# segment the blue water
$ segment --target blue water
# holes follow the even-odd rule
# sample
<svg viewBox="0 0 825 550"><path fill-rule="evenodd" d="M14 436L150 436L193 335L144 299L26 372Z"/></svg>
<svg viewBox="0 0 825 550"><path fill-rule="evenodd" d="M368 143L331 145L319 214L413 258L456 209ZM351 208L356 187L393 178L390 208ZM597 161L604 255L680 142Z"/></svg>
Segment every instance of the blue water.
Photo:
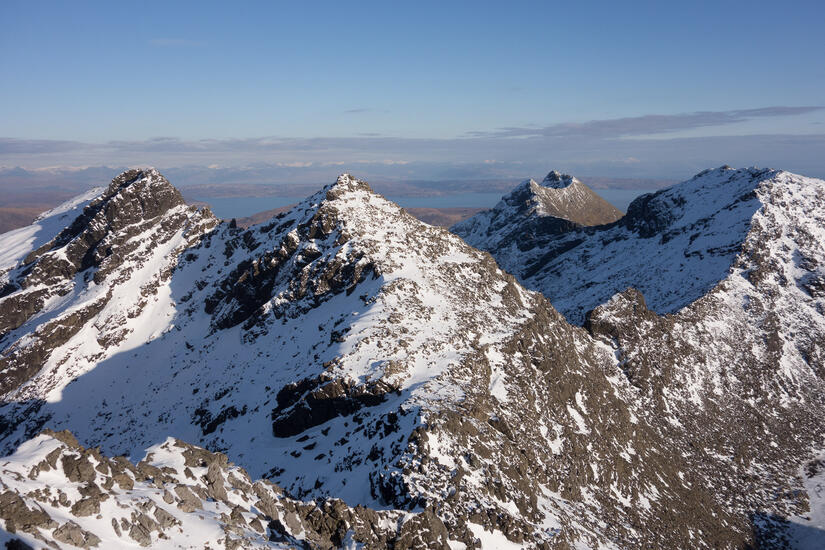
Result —
<svg viewBox="0 0 825 550"><path fill-rule="evenodd" d="M501 199L503 193L461 193L453 195L448 195L436 197L402 197L388 196L389 199L406 208L422 208L426 207L439 208L457 207L488 208L495 206Z"/></svg>
<svg viewBox="0 0 825 550"><path fill-rule="evenodd" d="M256 213L298 203L302 198L290 197L269 196L271 197L240 197L207 199L203 201L209 203L215 215L224 219L248 217ZM498 193L464 193L435 197L413 197L391 196L386 197L404 207L411 208L430 207L439 208L456 207L489 208L495 206L503 194ZM632 200L639 195L651 191L645 190L608 189L596 191L604 198L623 212Z"/></svg>
<svg viewBox="0 0 825 550"><path fill-rule="evenodd" d="M292 197L285 197L271 196L269 197L243 197L221 198L197 199L209 204L213 213L218 217L224 219L248 217L259 212L296 204L303 199Z"/></svg>
<svg viewBox="0 0 825 550"><path fill-rule="evenodd" d="M657 190L633 189L599 189L595 192L617 208L624 212L632 201L639 196L643 194L655 192Z"/></svg>

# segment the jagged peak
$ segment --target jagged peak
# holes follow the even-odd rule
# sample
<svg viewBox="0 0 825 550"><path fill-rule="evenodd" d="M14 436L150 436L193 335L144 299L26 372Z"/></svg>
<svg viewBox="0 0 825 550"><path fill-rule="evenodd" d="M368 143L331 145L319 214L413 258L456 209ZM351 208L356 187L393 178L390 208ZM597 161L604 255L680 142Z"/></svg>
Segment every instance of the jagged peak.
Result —
<svg viewBox="0 0 825 550"><path fill-rule="evenodd" d="M334 200L339 198L345 194L354 191L365 191L370 193L374 193L367 182L358 179L348 173L343 173L337 177L336 182L330 185L325 188L327 200Z"/></svg>
<svg viewBox="0 0 825 550"><path fill-rule="evenodd" d="M579 181L576 178L568 174L564 174L556 170L551 170L543 180L541 185L544 187L560 189L567 187Z"/></svg>
<svg viewBox="0 0 825 550"><path fill-rule="evenodd" d="M255 225L253 232L269 233L274 230L279 233L284 227L292 226L305 228L315 227L310 233L328 235L334 225L341 223L349 226L350 230L367 230L368 226L373 229L377 225L387 222L387 212L394 212L401 216L413 218L394 202L373 191L367 182L359 179L348 173L341 173L334 182L326 185L291 208ZM373 214L379 209L383 214Z"/></svg>
<svg viewBox="0 0 825 550"><path fill-rule="evenodd" d="M348 173L343 173L338 176L336 181L336 185L343 185L347 186L352 185L359 181L357 178Z"/></svg>
<svg viewBox="0 0 825 550"><path fill-rule="evenodd" d="M125 170L113 178L110 187L120 187L132 184L142 179L166 179L153 167L139 167Z"/></svg>
<svg viewBox="0 0 825 550"><path fill-rule="evenodd" d="M141 191L146 188L156 192L162 189L168 191L172 192L180 197L181 204L183 200L176 188L154 167L142 167L129 169L116 176L103 194L104 198L133 188L137 188Z"/></svg>
<svg viewBox="0 0 825 550"><path fill-rule="evenodd" d="M517 235L535 235L535 227L525 231L523 223L544 225L543 231L558 231L572 223L585 226L606 224L614 222L621 218L623 213L574 177L554 170L549 173L540 184L532 179L522 181L492 209L480 213L453 226L451 230L463 238L472 245L486 250L503 245L501 239L518 239Z"/></svg>
<svg viewBox="0 0 825 550"><path fill-rule="evenodd" d="M730 166L725 164L717 168L711 168L705 169L694 175L689 181L695 180L703 177L709 174L714 173L721 173L725 171L736 170Z"/></svg>
<svg viewBox="0 0 825 550"><path fill-rule="evenodd" d="M524 193L528 193L534 196L544 196L553 189L559 190L566 189L575 184L580 184L579 180L572 176L567 174L563 174L557 171L553 170L539 183L535 180L531 178L524 180L512 190L511 195L521 197Z"/></svg>
<svg viewBox="0 0 825 550"><path fill-rule="evenodd" d="M151 167L128 169L114 178L108 188L94 201L86 208L93 211L99 210L110 220L122 219L145 220L165 215L169 212L185 205L185 201L180 191L165 178L156 168ZM211 217L211 211L204 211L205 215Z"/></svg>
<svg viewBox="0 0 825 550"><path fill-rule="evenodd" d="M806 241L794 236L820 234L813 228L825 190L825 182L774 169L722 166L701 172L691 179L658 191L640 196L629 205L627 213L618 223L585 232L562 234L538 242L535 234L523 231L543 256L525 246L512 252L502 252L503 248L478 230L468 242L492 252L503 267L514 271L531 262L536 266L522 272L527 285L544 293L559 310L575 323L581 323L585 312L604 302L623 287L633 286L643 292L650 309L658 313L674 313L704 296L737 269L756 265L756 275L748 275L749 284L777 271L776 264L767 263L766 255L808 246ZM799 257L814 257L816 252L800 253ZM771 239L778 239L782 244L774 244Z"/></svg>
<svg viewBox="0 0 825 550"><path fill-rule="evenodd" d="M106 189L98 188L76 198L47 213L50 217L65 214L59 217L60 225L51 224L51 239L45 234L33 247L16 258L22 265L37 264L20 273L18 279L7 285L6 292L36 284L55 285L92 266L98 268L94 275L96 283L101 282L108 272L119 265L123 258L110 253L113 245L152 228L160 234L167 234L174 227L179 227L187 217L183 196L155 168L138 168L125 171L114 178ZM198 216L202 220L215 220L210 211L204 211ZM48 217L40 217L37 223L42 223ZM85 203L82 210L78 212L78 206ZM196 211L191 206L189 212Z"/></svg>

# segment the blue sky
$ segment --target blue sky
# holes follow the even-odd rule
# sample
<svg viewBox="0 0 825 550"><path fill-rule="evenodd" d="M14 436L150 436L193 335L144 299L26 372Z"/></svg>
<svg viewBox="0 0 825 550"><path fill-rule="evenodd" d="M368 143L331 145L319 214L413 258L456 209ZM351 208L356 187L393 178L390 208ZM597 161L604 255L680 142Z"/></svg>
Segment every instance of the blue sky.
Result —
<svg viewBox="0 0 825 550"><path fill-rule="evenodd" d="M150 163L155 165L274 163L298 165L363 161L397 166L510 164L510 171L561 163L593 173L610 171L623 161L625 174L682 176L678 150L692 142L696 162L760 163L762 159L825 175L825 166L817 154L825 128L825 46L825 8L821 2L303 2L196 2L0 2L0 164L29 166ZM242 145L262 141L269 147L245 150ZM713 136L703 153L696 141Z"/></svg>

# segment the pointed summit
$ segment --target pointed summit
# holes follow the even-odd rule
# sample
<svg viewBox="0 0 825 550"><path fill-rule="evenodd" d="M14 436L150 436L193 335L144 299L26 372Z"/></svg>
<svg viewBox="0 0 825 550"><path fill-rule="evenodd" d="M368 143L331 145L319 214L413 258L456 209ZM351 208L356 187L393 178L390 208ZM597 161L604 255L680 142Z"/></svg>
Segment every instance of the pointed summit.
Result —
<svg viewBox="0 0 825 550"><path fill-rule="evenodd" d="M578 180L572 176L567 174L563 174L558 171L554 170L549 172L542 182L542 186L549 188L561 189L569 186Z"/></svg>
<svg viewBox="0 0 825 550"><path fill-rule="evenodd" d="M154 167L139 167L128 169L115 176L106 187L102 186L96 189L97 193L93 202L109 199L119 194L133 194L143 192L154 192L181 196L176 188Z"/></svg>
<svg viewBox="0 0 825 550"><path fill-rule="evenodd" d="M325 188L328 200L334 200L340 197L344 194L353 191L365 191L369 193L374 193L368 184L364 181L359 180L348 173L344 173L339 175L335 183L332 184Z"/></svg>
<svg viewBox="0 0 825 550"><path fill-rule="evenodd" d="M551 171L540 184L532 179L525 180L499 202L493 209L482 212L453 226L451 230L473 246L487 251L499 251L516 242L519 248L533 249L542 238L582 226L604 225L617 221L624 214L574 177L557 171Z"/></svg>
<svg viewBox="0 0 825 550"><path fill-rule="evenodd" d="M531 179L522 183L508 196L503 198L504 202L518 207L521 215L550 216L587 226L611 223L621 218L623 214L591 189L573 176L554 170L547 174L540 184Z"/></svg>
<svg viewBox="0 0 825 550"><path fill-rule="evenodd" d="M102 261L111 254L111 242L131 237L136 231L146 231L157 217L173 215L173 211L186 209L182 195L154 168L128 170L115 177L104 191L85 206L82 213L45 245L31 252L24 260L24 264L30 264L48 252L65 248L64 255L78 272L93 266L99 266Z"/></svg>
<svg viewBox="0 0 825 550"><path fill-rule="evenodd" d="M153 167L141 169L132 169L125 171L113 179L111 183L101 197L92 203L90 207L100 206L100 209L107 210L106 217L111 220L119 220L126 223L134 223L141 219L149 219L165 213L175 207L184 205L184 199L178 190L163 176Z"/></svg>
<svg viewBox="0 0 825 550"><path fill-rule="evenodd" d="M535 201L538 206L537 210L539 214L553 216L587 226L611 223L622 217L622 212L609 203L587 186L573 176L553 170L549 172L540 185L530 186L536 196Z"/></svg>

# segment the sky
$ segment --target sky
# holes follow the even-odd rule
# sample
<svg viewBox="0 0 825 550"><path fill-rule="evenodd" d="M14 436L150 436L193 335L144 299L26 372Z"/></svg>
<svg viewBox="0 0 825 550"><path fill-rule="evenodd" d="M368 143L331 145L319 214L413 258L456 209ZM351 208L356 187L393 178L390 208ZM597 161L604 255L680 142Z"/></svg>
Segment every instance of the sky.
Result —
<svg viewBox="0 0 825 550"><path fill-rule="evenodd" d="M825 5L820 1L755 2L458 2L36 2L0 1L0 165L32 168L93 165L222 166L269 165L291 169L288 177L319 177L342 166L405 178L539 175L552 167L601 176L689 177L693 170L720 164L773 166L825 177L825 32Z"/></svg>

